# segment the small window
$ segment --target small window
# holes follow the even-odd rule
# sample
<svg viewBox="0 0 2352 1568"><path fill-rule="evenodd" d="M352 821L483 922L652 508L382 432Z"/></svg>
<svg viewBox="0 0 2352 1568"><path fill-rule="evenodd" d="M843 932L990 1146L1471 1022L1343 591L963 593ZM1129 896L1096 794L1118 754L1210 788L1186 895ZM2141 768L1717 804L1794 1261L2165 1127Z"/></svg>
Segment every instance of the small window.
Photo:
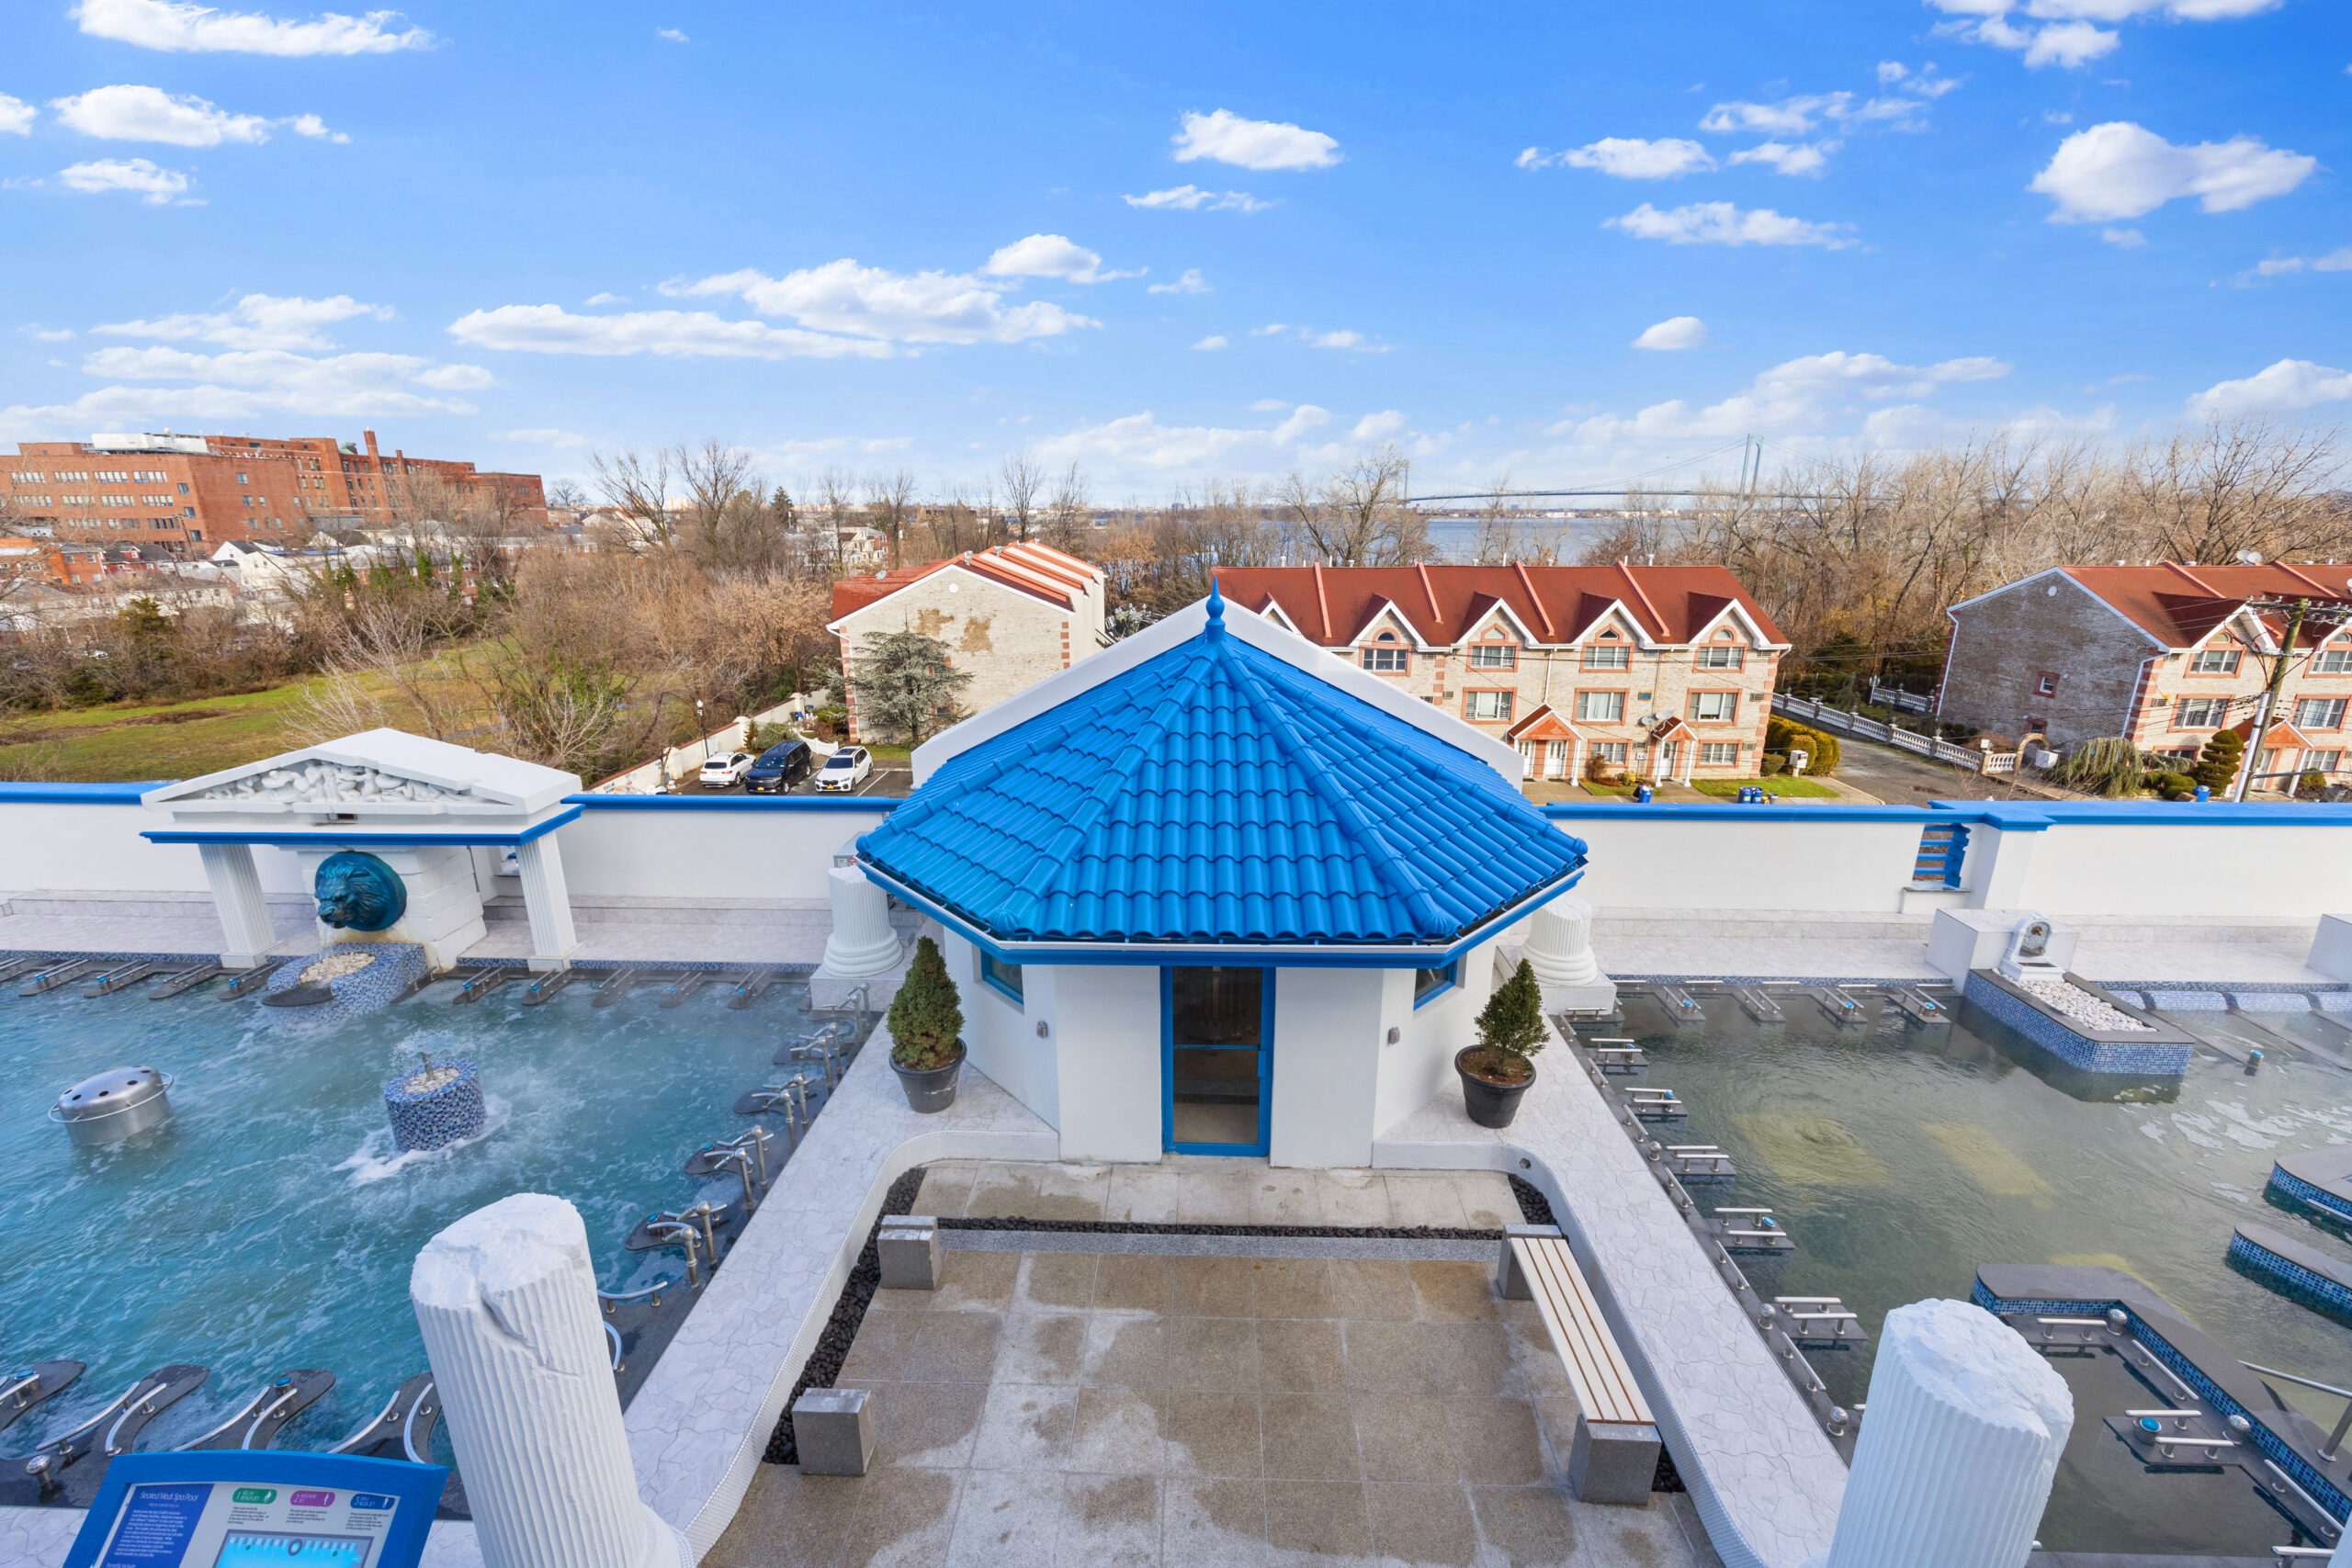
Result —
<svg viewBox="0 0 2352 1568"><path fill-rule="evenodd" d="M2301 728L2332 729L2342 728L2347 703L2346 698L2306 698L2298 702L2294 711L2294 724Z"/></svg>
<svg viewBox="0 0 2352 1568"><path fill-rule="evenodd" d="M2304 761L2305 771L2316 771L2328 775L2339 772L2343 752L2339 750L2313 750L2307 753Z"/></svg>
<svg viewBox="0 0 2352 1568"><path fill-rule="evenodd" d="M2352 673L2352 647L2332 647L2321 650L2314 660L2313 672L2323 674Z"/></svg>
<svg viewBox="0 0 2352 1568"><path fill-rule="evenodd" d="M1600 741L1593 743L1589 748L1592 758L1599 762L1611 766L1623 767L1628 760L1628 743L1621 741Z"/></svg>
<svg viewBox="0 0 2352 1568"><path fill-rule="evenodd" d="M1580 722L1621 722L1624 716L1625 694L1623 691L1611 692L1579 692L1577 698L1577 717Z"/></svg>
<svg viewBox="0 0 2352 1568"><path fill-rule="evenodd" d="M1400 674L1408 672L1409 653L1402 648L1384 647L1371 647L1363 650L1362 667L1367 671L1387 674Z"/></svg>
<svg viewBox="0 0 2352 1568"><path fill-rule="evenodd" d="M980 975L985 983L1018 1004L1024 1003L1023 966L1002 963L983 950L980 954Z"/></svg>
<svg viewBox="0 0 2352 1568"><path fill-rule="evenodd" d="M1737 742L1706 742L1701 744L1699 760L1700 765L1715 766L1732 766L1737 764L1740 750Z"/></svg>
<svg viewBox="0 0 2352 1568"><path fill-rule="evenodd" d="M1475 721L1492 722L1507 721L1512 717L1513 694L1508 691L1477 690L1465 692L1465 716Z"/></svg>
<svg viewBox="0 0 2352 1568"><path fill-rule="evenodd" d="M1414 1001L1416 1008L1457 984L1459 959L1438 968L1418 970L1414 972Z"/></svg>
<svg viewBox="0 0 2352 1568"><path fill-rule="evenodd" d="M1694 721L1726 722L1736 720L1739 694L1727 692L1702 692L1690 694L1690 716Z"/></svg>
<svg viewBox="0 0 2352 1568"><path fill-rule="evenodd" d="M1594 645L1586 647L1583 652L1583 668L1590 670L1622 670L1629 667L1631 649L1622 645Z"/></svg>
<svg viewBox="0 0 2352 1568"><path fill-rule="evenodd" d="M1468 652L1468 664L1473 670L1514 670L1516 666L1516 647L1510 644L1498 643L1471 644Z"/></svg>
<svg viewBox="0 0 2352 1568"><path fill-rule="evenodd" d="M2191 672L2201 674L2233 674L2239 670L2241 651L2232 649L2208 649L2196 652L2191 663Z"/></svg>
<svg viewBox="0 0 2352 1568"><path fill-rule="evenodd" d="M1744 648L1727 645L1704 647L1697 650L1694 667L1708 670L1739 670L1744 668Z"/></svg>
<svg viewBox="0 0 2352 1568"><path fill-rule="evenodd" d="M2055 672L2042 671L2038 674L2036 680L2036 690L2038 694L2046 695L2055 695L2059 677Z"/></svg>

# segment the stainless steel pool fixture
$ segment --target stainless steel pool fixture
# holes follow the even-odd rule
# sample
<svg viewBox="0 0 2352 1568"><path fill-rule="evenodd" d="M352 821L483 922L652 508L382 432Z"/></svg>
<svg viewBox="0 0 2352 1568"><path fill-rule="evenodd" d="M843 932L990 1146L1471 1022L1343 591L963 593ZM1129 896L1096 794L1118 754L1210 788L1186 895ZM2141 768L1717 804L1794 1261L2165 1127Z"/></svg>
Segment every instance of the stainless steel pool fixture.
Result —
<svg viewBox="0 0 2352 1568"><path fill-rule="evenodd" d="M1778 1224L1770 1209L1748 1207L1715 1207L1712 1233L1728 1252L1772 1255L1795 1252L1795 1242Z"/></svg>
<svg viewBox="0 0 2352 1568"><path fill-rule="evenodd" d="M689 1289L698 1292L701 1287L698 1256L701 1247L701 1235L693 1224L673 1214L657 1213L640 1224L639 1230L657 1245L681 1245L685 1252Z"/></svg>
<svg viewBox="0 0 2352 1568"><path fill-rule="evenodd" d="M1836 987L1824 986L1813 991L1816 1002L1826 1016L1841 1027L1860 1027L1871 1021L1874 1015L1843 989Z"/></svg>
<svg viewBox="0 0 2352 1568"><path fill-rule="evenodd" d="M748 1008L767 990L786 977L781 970L769 968L751 972L737 983L729 996L728 1005L730 1010L741 1010Z"/></svg>
<svg viewBox="0 0 2352 1568"><path fill-rule="evenodd" d="M110 965L95 976L85 976L95 982L85 987L83 994L85 998L92 998L121 990L165 967L163 964L152 961L137 961Z"/></svg>
<svg viewBox="0 0 2352 1568"><path fill-rule="evenodd" d="M1705 1022L1705 1015L1700 1004L1681 986L1661 983L1651 987L1653 994L1671 1021L1679 1027L1697 1026Z"/></svg>
<svg viewBox="0 0 2352 1568"><path fill-rule="evenodd" d="M19 997L27 998L46 993L86 974L93 966L95 960L68 960L48 964L26 973L17 993Z"/></svg>
<svg viewBox="0 0 2352 1568"><path fill-rule="evenodd" d="M440 1413L431 1373L421 1373L405 1380L377 1416L329 1450L334 1453L404 1460L415 1463L430 1463L431 1438Z"/></svg>
<svg viewBox="0 0 2352 1568"><path fill-rule="evenodd" d="M481 969L467 980L451 1000L453 1005L463 1005L476 1001L507 983L528 974L525 966L500 964Z"/></svg>
<svg viewBox="0 0 2352 1568"><path fill-rule="evenodd" d="M1799 1345L1810 1348L1849 1348L1867 1343L1868 1337L1856 1314L1847 1309L1839 1297L1777 1296L1772 1300L1781 1317L1792 1325L1791 1336Z"/></svg>
<svg viewBox="0 0 2352 1568"><path fill-rule="evenodd" d="M2352 1431L2352 1391L2254 1363L2240 1361L2241 1365L2261 1376L2277 1378L2304 1387L2345 1398L2347 1402L2346 1409L2319 1451L2319 1458L2333 1461L2341 1455L2347 1431Z"/></svg>
<svg viewBox="0 0 2352 1568"><path fill-rule="evenodd" d="M1638 1118L1647 1121L1678 1121L1687 1118L1688 1108L1672 1089L1630 1087L1622 1091L1626 1102Z"/></svg>
<svg viewBox="0 0 2352 1568"><path fill-rule="evenodd" d="M599 1009L610 1006L623 999L637 981L639 973L635 968L624 966L616 970L598 987L592 1005Z"/></svg>
<svg viewBox="0 0 2352 1568"><path fill-rule="evenodd" d="M1736 1002L1749 1018L1759 1024L1781 1024L1786 1022L1786 1017L1778 1004L1758 987L1735 984L1729 989Z"/></svg>
<svg viewBox="0 0 2352 1568"><path fill-rule="evenodd" d="M85 1147L111 1144L159 1125L172 1115L167 1095L173 1080L150 1066L113 1068L85 1079L64 1091L48 1113L50 1121L63 1123L73 1143Z"/></svg>
<svg viewBox="0 0 2352 1568"><path fill-rule="evenodd" d="M1915 1024L1928 1026L1939 1024L1949 1025L1952 1021L1951 1009L1917 987L1899 987L1892 989L1889 994L1895 1006Z"/></svg>
<svg viewBox="0 0 2352 1568"><path fill-rule="evenodd" d="M1640 1047L1629 1039L1596 1039L1589 1043L1589 1051L1595 1063L1605 1072L1627 1075L1646 1069L1648 1064L1645 1055Z"/></svg>
<svg viewBox="0 0 2352 1568"><path fill-rule="evenodd" d="M842 1023L830 1022L808 1033L798 1036L778 1047L772 1057L772 1066L786 1066L801 1058L794 1055L810 1044L821 1042L831 1043L838 1047L847 1043L842 1040Z"/></svg>
<svg viewBox="0 0 2352 1568"><path fill-rule="evenodd" d="M40 955L26 955L0 962L0 984L8 983L51 961Z"/></svg>
<svg viewBox="0 0 2352 1568"><path fill-rule="evenodd" d="M1736 1179L1736 1172L1730 1158L1717 1145L1665 1145L1663 1152L1674 1175L1685 1181L1728 1181Z"/></svg>
<svg viewBox="0 0 2352 1568"><path fill-rule="evenodd" d="M686 972L664 989L659 1006L664 1010L674 1009L682 1005L714 977L707 971L692 970Z"/></svg>
<svg viewBox="0 0 2352 1568"><path fill-rule="evenodd" d="M206 960L162 976L162 983L146 994L151 1001L161 1001L182 994L220 975L223 971L220 962L217 958Z"/></svg>
<svg viewBox="0 0 2352 1568"><path fill-rule="evenodd" d="M795 1062L812 1061L820 1063L826 1088L829 1092L838 1086L840 1072L839 1056L833 1036L823 1034L805 1043L789 1047L791 1058Z"/></svg>
<svg viewBox="0 0 2352 1568"><path fill-rule="evenodd" d="M542 975L525 989L524 1005L533 1007L544 1005L582 976L578 969L567 968Z"/></svg>
<svg viewBox="0 0 2352 1568"><path fill-rule="evenodd" d="M748 1215L768 1186L766 1145L771 1134L758 1126L734 1139L708 1145L689 1157L684 1168L687 1175L707 1176L731 1169L738 1174L742 1186L744 1212Z"/></svg>
<svg viewBox="0 0 2352 1568"><path fill-rule="evenodd" d="M86 1369L85 1364L77 1360L62 1359L38 1364L17 1372L0 1382L0 1431L4 1431L22 1416L75 1382Z"/></svg>
<svg viewBox="0 0 2352 1568"><path fill-rule="evenodd" d="M140 1379L83 1425L40 1447L25 1463L25 1473L37 1482L40 1497L47 1502L65 1492L65 1500L85 1506L96 1494L110 1459L130 1450L144 1428L164 1411L202 1385L209 1376L209 1369L190 1364L175 1364L158 1369ZM84 1461L95 1457L96 1463L85 1466Z"/></svg>
<svg viewBox="0 0 2352 1568"><path fill-rule="evenodd" d="M241 974L227 988L226 995L232 998L244 997L263 988L278 969L293 960L287 958L275 958L265 962Z"/></svg>
<svg viewBox="0 0 2352 1568"><path fill-rule="evenodd" d="M337 1380L333 1372L314 1368L290 1372L269 1382L218 1427L174 1451L268 1450L283 1427L332 1389Z"/></svg>

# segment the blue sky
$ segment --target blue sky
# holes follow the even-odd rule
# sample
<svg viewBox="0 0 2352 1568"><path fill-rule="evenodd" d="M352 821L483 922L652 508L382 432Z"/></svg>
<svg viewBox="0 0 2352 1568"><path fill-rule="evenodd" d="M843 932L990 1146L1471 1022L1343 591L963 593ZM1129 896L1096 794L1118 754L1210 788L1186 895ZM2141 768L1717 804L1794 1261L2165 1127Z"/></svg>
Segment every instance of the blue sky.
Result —
<svg viewBox="0 0 2352 1568"><path fill-rule="evenodd" d="M1099 501L1161 501L1175 486L1327 468L1385 440L1411 453L1419 491L1483 483L1505 467L1524 485L1734 472L1747 432L1792 455L1855 445L1905 449L1997 425L2123 441L2217 409L2334 422L2352 410L2352 9L2332 0L1952 0L1487 8L1292 6L904 7L419 3L368 15L135 0L35 0L15 6L0 76L1 326L0 442L139 428L335 434L553 475L584 473L591 450L715 436L750 447L775 479L905 465L929 492L978 485L1012 448L1085 467Z"/></svg>

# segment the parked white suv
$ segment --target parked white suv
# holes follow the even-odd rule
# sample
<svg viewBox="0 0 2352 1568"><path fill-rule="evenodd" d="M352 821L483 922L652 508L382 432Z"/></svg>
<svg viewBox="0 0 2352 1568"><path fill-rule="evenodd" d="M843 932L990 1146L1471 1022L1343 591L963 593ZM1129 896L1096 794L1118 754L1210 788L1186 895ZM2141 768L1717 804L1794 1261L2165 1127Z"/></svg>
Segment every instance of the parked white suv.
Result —
<svg viewBox="0 0 2352 1568"><path fill-rule="evenodd" d="M707 789L722 789L740 784L756 760L753 754L747 751L734 751L723 755L711 757L701 765L697 774L699 784Z"/></svg>
<svg viewBox="0 0 2352 1568"><path fill-rule="evenodd" d="M820 791L850 791L867 780L873 771L870 754L864 747L845 746L834 751L815 776L815 788Z"/></svg>

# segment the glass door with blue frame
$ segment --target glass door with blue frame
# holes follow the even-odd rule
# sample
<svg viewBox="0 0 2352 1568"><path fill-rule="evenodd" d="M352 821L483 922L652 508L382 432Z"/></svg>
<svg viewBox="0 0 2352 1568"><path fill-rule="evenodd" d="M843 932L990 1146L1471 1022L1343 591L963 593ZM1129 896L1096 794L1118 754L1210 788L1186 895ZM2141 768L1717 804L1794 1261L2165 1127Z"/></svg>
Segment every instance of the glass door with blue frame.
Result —
<svg viewBox="0 0 2352 1568"><path fill-rule="evenodd" d="M1257 967L1186 967L1163 969L1164 1144L1170 1151L1261 1156L1268 1148L1274 971Z"/></svg>

